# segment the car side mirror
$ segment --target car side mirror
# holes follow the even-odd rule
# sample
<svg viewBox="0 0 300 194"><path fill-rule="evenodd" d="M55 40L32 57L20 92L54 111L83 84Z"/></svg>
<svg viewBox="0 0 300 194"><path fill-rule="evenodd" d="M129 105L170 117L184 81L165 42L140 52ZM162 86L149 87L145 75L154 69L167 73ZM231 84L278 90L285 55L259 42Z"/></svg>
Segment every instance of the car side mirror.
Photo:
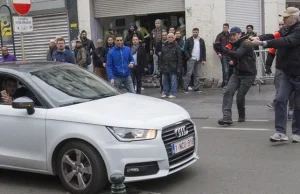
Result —
<svg viewBox="0 0 300 194"><path fill-rule="evenodd" d="M29 115L33 115L35 111L34 107L34 103L33 100L27 97L22 97L15 99L12 103L12 107L16 109L26 109L28 114Z"/></svg>

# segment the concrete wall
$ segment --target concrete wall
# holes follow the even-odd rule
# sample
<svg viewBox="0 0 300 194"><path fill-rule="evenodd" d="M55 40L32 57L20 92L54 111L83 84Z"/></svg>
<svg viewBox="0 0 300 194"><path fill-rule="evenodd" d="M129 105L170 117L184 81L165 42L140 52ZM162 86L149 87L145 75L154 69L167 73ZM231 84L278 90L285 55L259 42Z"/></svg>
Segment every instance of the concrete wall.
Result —
<svg viewBox="0 0 300 194"><path fill-rule="evenodd" d="M87 37L92 40L95 41L95 30L94 26L95 24L95 20L93 14L93 2L90 0L77 0L78 19L79 33L83 30L85 30L87 33Z"/></svg>
<svg viewBox="0 0 300 194"><path fill-rule="evenodd" d="M186 22L186 29L187 37L190 37L192 34L192 29L196 27L200 30L199 34L205 41L206 45L207 61L206 65L203 66L201 78L221 78L221 66L220 62L215 53L212 46L218 33L220 33L222 30L223 23L225 23L225 0L185 0Z"/></svg>
<svg viewBox="0 0 300 194"><path fill-rule="evenodd" d="M222 76L222 70L220 61L217 57L213 49L212 45L218 33L222 32L222 26L226 21L225 4L225 0L185 0L186 22L187 37L192 36L192 30L194 27L198 27L200 31L199 33L201 37L205 40L206 44L207 54L207 64L203 66L201 76L203 78L217 78L221 80ZM285 9L286 0L264 0L264 7L265 33L272 33L278 29L278 23L279 19L278 14L282 13Z"/></svg>

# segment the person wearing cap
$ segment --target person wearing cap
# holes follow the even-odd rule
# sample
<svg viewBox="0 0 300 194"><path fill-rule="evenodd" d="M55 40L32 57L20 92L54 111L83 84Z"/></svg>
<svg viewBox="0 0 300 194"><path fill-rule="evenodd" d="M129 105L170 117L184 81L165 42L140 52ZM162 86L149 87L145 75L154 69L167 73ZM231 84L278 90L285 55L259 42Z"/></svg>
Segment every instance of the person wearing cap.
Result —
<svg viewBox="0 0 300 194"><path fill-rule="evenodd" d="M133 22L129 24L129 27L128 32L125 38L124 43L125 41L125 46L131 47L132 45L132 39L134 35L136 35L140 41L141 43L143 39L143 36L141 32L137 30L137 25L136 27L135 22L134 24Z"/></svg>
<svg viewBox="0 0 300 194"><path fill-rule="evenodd" d="M77 41L76 39L76 46L75 50L76 62L77 65L83 68L87 68L87 57L88 57L86 49L83 47L82 42L79 38Z"/></svg>
<svg viewBox="0 0 300 194"><path fill-rule="evenodd" d="M53 40L50 40L49 44L49 48L47 52L47 55L46 60L48 61L52 61L52 56L55 50L56 52L57 49L56 44L56 40L52 39Z"/></svg>
<svg viewBox="0 0 300 194"><path fill-rule="evenodd" d="M266 48L273 48L277 49L276 58L276 68L283 72L278 94L275 101L275 127L276 133L270 137L270 142L284 142L289 140L286 134L287 114L287 102L290 96L293 91L295 92L294 112L293 116L292 129L292 134L291 138L293 143L300 143L300 74L300 32L299 9L295 7L288 7L281 16L283 17L284 25L288 28L286 33L279 38L275 38L273 34L262 35L256 38L252 41L253 45L260 45Z"/></svg>
<svg viewBox="0 0 300 194"><path fill-rule="evenodd" d="M94 70L95 74L104 79L107 80L107 77L106 70L103 64L104 62L102 57L101 56L102 52L103 53L104 48L104 44L102 39L98 39L97 42L97 46L98 46L93 54L93 60Z"/></svg>
<svg viewBox="0 0 300 194"><path fill-rule="evenodd" d="M253 46L250 40L248 40L248 36L244 35L239 27L234 27L230 29L231 43L231 49L226 48L221 42L214 43L214 47L215 51L222 54L230 57L233 62L230 65L232 69L232 74L230 78L225 92L223 98L223 103L222 108L223 114L223 118L217 122L221 125L230 125L233 123L232 118L232 110L233 97L237 91L236 100L238 112L239 117L238 122L245 122L246 117L245 114L245 97L252 85L255 80L257 72L256 65L256 58Z"/></svg>
<svg viewBox="0 0 300 194"><path fill-rule="evenodd" d="M87 38L87 32L84 30L82 30L80 36L80 40L81 38L83 48L85 48L88 55L86 62L87 65L90 65L91 63L91 57L92 55L95 50L94 42L91 40Z"/></svg>

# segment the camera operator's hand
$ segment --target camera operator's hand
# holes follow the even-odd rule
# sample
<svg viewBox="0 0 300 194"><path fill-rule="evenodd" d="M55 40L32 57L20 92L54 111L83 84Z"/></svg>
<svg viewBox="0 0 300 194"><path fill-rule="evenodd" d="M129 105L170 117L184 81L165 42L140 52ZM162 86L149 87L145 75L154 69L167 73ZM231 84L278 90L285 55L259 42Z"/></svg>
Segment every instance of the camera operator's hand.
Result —
<svg viewBox="0 0 300 194"><path fill-rule="evenodd" d="M220 42L215 42L213 45L214 48L216 52L223 53L224 53L225 48L224 47Z"/></svg>
<svg viewBox="0 0 300 194"><path fill-rule="evenodd" d="M270 74L272 74L272 71L270 66L265 66L265 73L269 75Z"/></svg>

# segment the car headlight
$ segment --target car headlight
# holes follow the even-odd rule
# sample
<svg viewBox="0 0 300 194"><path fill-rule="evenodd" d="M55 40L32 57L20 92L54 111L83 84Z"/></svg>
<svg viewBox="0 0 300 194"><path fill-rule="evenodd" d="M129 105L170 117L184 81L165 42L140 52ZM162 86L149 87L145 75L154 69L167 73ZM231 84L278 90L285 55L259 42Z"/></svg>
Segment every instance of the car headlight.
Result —
<svg viewBox="0 0 300 194"><path fill-rule="evenodd" d="M134 129L130 128L112 127L107 127L112 134L120 141L133 141L148 140L155 139L157 135L157 130L151 129Z"/></svg>

